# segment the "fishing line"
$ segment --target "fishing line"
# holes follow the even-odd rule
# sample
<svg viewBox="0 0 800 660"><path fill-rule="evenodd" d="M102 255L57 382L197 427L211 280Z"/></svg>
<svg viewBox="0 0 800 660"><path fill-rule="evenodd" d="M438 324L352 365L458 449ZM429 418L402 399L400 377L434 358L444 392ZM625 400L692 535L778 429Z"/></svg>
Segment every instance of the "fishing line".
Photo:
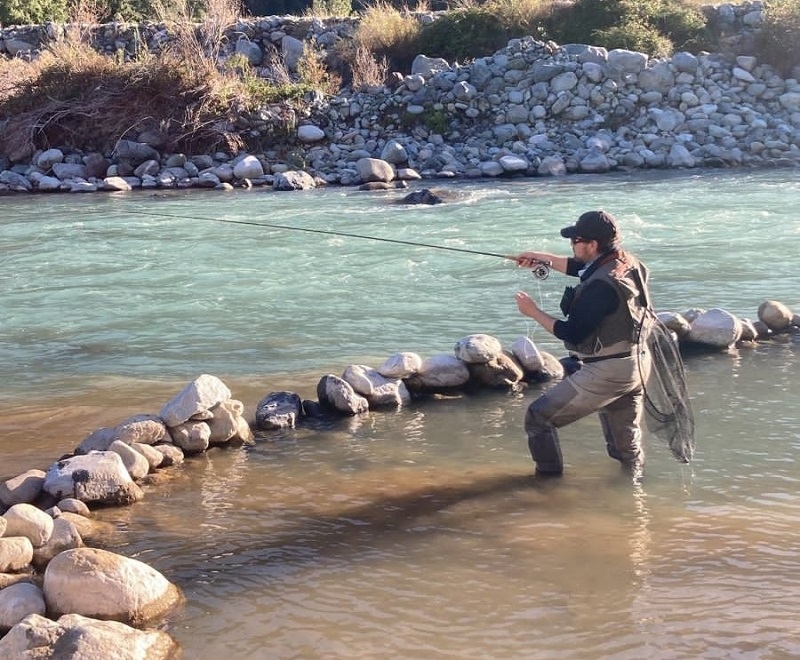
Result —
<svg viewBox="0 0 800 660"><path fill-rule="evenodd" d="M297 231L332 236L353 238L398 244L472 254L496 257L509 260L515 260L514 256L484 251L425 243L421 242L386 238L340 231L307 228L281 224L240 220L235 220L197 216L190 217L149 211L145 213L126 210L122 212L139 215L148 215L186 220L201 220L224 223L293 231Z"/></svg>

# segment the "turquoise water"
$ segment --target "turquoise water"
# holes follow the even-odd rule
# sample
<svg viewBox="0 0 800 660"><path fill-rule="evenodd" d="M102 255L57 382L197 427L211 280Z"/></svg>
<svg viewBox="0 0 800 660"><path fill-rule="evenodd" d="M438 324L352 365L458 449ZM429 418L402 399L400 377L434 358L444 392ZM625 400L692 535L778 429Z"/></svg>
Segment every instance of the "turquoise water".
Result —
<svg viewBox="0 0 800 660"><path fill-rule="evenodd" d="M681 466L650 439L645 482L632 486L605 455L596 418L583 420L562 432L567 472L559 482L535 482L521 429L525 408L539 390L448 399L260 438L255 448L212 452L187 463L133 507L97 512L120 529L111 547L154 565L186 592L187 606L167 626L190 658L489 658L779 658L799 656L800 550L798 340L796 335L725 354L691 356L686 366L698 423L698 453L691 467ZM775 298L800 311L800 221L796 212L800 175L796 170L583 176L430 186L451 190L456 201L432 208L397 204L405 192L369 193L340 188L301 193L246 191L2 198L0 273L0 374L5 415L0 421L1 477L48 464L93 430L139 412L155 412L189 380L204 372L220 376L250 412L269 391L291 388L312 399L318 377L355 363L376 365L394 351L450 352L457 339L472 332L489 332L507 344L523 334L560 357L564 349L517 313L513 294L522 287L555 313L565 281L558 273L541 282L504 259L393 243L253 226L240 222L290 225L504 254L529 249L563 252L567 247L557 231L587 209L603 207L619 216L627 247L649 265L657 308L719 307L752 319L761 301Z"/></svg>

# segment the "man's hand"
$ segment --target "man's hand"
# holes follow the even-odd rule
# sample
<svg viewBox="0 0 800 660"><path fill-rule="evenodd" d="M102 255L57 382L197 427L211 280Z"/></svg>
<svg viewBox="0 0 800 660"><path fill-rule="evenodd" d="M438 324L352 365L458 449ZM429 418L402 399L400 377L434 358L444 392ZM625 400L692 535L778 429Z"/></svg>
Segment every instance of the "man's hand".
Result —
<svg viewBox="0 0 800 660"><path fill-rule="evenodd" d="M520 291L516 293L516 300L519 311L523 314L533 319L538 323L546 330L552 334L556 319L540 309L534 300L526 292Z"/></svg>
<svg viewBox="0 0 800 660"><path fill-rule="evenodd" d="M534 300L526 293L522 291L516 292L516 300L519 311L523 314L532 318L534 318L539 309Z"/></svg>

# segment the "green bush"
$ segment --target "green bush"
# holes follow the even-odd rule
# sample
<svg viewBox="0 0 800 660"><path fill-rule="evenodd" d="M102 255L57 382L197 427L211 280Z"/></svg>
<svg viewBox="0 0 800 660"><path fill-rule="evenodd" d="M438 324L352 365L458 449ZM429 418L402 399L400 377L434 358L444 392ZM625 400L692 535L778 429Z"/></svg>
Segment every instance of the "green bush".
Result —
<svg viewBox="0 0 800 660"><path fill-rule="evenodd" d="M612 27L606 30L598 30L593 33L596 38L595 41L610 49L618 48L647 53L656 57L667 57L672 54L673 46L671 41L652 26L638 22L630 21L619 26Z"/></svg>
<svg viewBox="0 0 800 660"><path fill-rule="evenodd" d="M40 24L50 21L63 22L68 16L67 0L0 0L0 22L4 25L17 25Z"/></svg>
<svg viewBox="0 0 800 660"><path fill-rule="evenodd" d="M548 32L553 39L561 43L584 43L612 48L619 47L642 51L655 56L664 56L676 49L696 50L707 46L709 41L704 14L695 6L667 0L577 0L552 16L547 23Z"/></svg>
<svg viewBox="0 0 800 660"><path fill-rule="evenodd" d="M417 43L419 51L431 57L441 57L451 61L478 57L493 53L507 44L509 35L499 17L486 9L477 7L449 12L421 30Z"/></svg>

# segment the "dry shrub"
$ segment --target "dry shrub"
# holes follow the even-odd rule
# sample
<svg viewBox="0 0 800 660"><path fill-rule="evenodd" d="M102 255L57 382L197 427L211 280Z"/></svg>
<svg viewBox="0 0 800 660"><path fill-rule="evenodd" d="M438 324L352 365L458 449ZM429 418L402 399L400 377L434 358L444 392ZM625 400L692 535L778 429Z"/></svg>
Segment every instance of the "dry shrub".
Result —
<svg viewBox="0 0 800 660"><path fill-rule="evenodd" d="M265 50L261 71L262 78L276 86L281 86L290 85L292 81L290 72L283 57L274 46L270 44Z"/></svg>
<svg viewBox="0 0 800 660"><path fill-rule="evenodd" d="M169 147L191 148L195 145L237 147L238 138L223 121L233 108L246 107L251 101L248 88L234 72L219 65L223 48L223 31L236 16L236 3L230 0L209 0L205 20L199 27L192 23L186 2L182 5L183 19L168 24L174 37L160 57L147 55L133 62L118 62L93 50L88 43L87 32L79 28L68 31L66 37L52 44L33 69L23 73L21 68L3 67L2 80L15 78L14 85L0 97L0 117L8 117L9 123L0 137L0 153L23 154L37 148L61 146L108 151L118 139L129 136L132 130L157 127L169 138Z"/></svg>
<svg viewBox="0 0 800 660"><path fill-rule="evenodd" d="M388 65L386 57L382 57L379 62L370 51L363 47L358 47L355 52L355 55L351 64L352 82L352 86L354 90L361 91L369 87L383 85L388 75Z"/></svg>
<svg viewBox="0 0 800 660"><path fill-rule="evenodd" d="M339 75L329 71L320 52L316 47L314 42L306 41L303 46L303 51L297 65L300 82L322 92L332 95L338 92L343 81Z"/></svg>
<svg viewBox="0 0 800 660"><path fill-rule="evenodd" d="M368 6L360 20L354 39L358 44L376 53L395 48L400 45L414 40L419 32L419 22L407 12L402 12L396 9L391 4L379 0L374 4Z"/></svg>

